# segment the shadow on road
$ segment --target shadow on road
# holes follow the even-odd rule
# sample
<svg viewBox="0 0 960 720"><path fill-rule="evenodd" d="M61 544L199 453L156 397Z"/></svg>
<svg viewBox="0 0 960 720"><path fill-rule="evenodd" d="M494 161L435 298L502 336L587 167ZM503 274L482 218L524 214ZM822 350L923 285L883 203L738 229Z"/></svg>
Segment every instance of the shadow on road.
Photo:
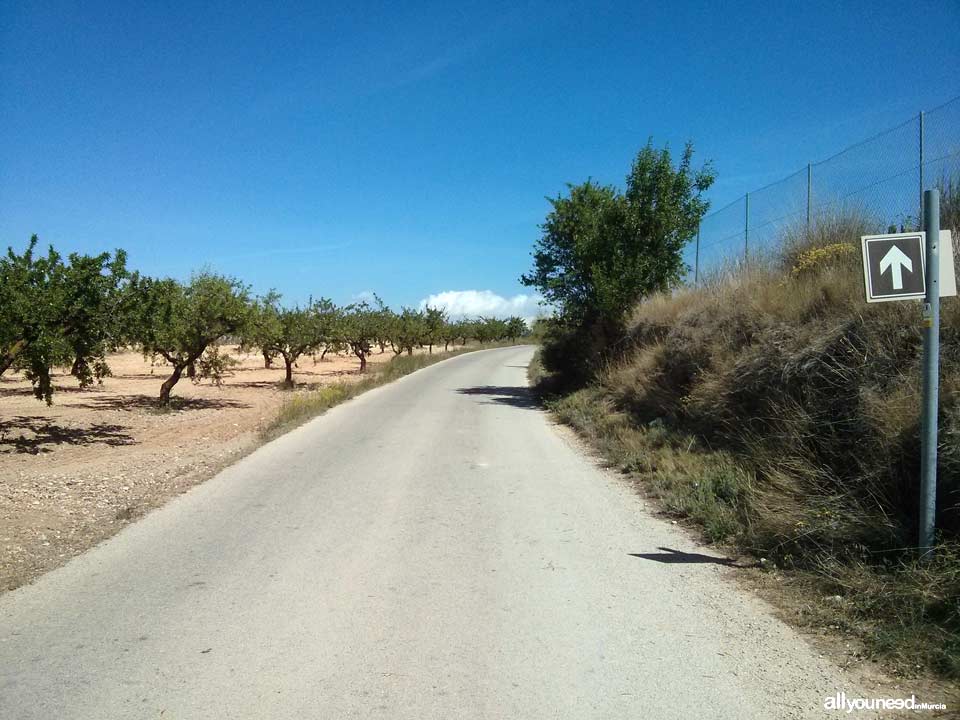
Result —
<svg viewBox="0 0 960 720"><path fill-rule="evenodd" d="M665 551L660 553L629 553L630 556L667 564L716 564L738 568L754 567L754 564L738 564L734 559L706 555L697 553L688 553L664 547L658 547L658 550Z"/></svg>
<svg viewBox="0 0 960 720"><path fill-rule="evenodd" d="M462 387L455 391L460 394L488 398L481 404L498 404L527 409L538 409L539 405L536 399L528 388L515 386L489 386Z"/></svg>

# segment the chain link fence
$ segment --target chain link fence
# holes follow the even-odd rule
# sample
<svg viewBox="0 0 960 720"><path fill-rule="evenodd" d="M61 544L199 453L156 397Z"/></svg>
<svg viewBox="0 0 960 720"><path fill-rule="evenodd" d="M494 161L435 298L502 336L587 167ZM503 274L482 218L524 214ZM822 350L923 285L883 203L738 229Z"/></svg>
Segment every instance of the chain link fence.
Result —
<svg viewBox="0 0 960 720"><path fill-rule="evenodd" d="M960 96L932 110L920 113L910 120L854 145L825 160L814 163L781 180L754 191L704 217L696 239L685 249L685 259L691 270L691 280L696 283L707 273L749 265L752 257L766 256L777 251L786 233L791 230L810 230L820 219L850 212L867 219L878 231L918 229L921 225L922 190L960 182Z"/></svg>

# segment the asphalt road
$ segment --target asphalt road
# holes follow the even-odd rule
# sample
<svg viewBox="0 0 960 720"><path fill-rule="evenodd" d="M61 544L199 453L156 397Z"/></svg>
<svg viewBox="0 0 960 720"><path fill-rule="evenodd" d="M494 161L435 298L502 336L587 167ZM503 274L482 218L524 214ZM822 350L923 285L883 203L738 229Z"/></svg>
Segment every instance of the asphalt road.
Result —
<svg viewBox="0 0 960 720"><path fill-rule="evenodd" d="M841 690L856 694L844 675L773 616L768 607L721 576L730 572L677 528L652 516L623 482L599 468L529 400L524 370L534 350L522 346L461 355L351 401L270 444L38 582L0 597L0 718L12 719L213 718L518 718L822 718L824 698Z"/></svg>

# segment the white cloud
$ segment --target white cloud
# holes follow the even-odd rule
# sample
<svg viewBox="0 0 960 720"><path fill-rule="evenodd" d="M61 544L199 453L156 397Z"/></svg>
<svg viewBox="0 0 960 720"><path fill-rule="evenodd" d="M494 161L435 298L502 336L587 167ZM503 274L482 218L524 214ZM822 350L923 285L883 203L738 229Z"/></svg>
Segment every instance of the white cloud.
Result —
<svg viewBox="0 0 960 720"><path fill-rule="evenodd" d="M475 317L482 316L502 318L512 316L522 317L529 322L539 315L548 314L549 309L539 305L540 297L536 295L519 294L509 298L504 297L489 290L459 290L455 291L446 291L431 295L420 301L419 306L421 310L427 307L443 308L451 318Z"/></svg>

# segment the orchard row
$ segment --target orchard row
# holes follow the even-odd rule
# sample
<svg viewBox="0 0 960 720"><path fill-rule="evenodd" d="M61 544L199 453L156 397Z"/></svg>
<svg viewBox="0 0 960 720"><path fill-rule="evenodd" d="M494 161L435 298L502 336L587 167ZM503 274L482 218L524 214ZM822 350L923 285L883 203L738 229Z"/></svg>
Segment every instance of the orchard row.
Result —
<svg viewBox="0 0 960 720"><path fill-rule="evenodd" d="M285 383L292 387L292 367L304 354L349 352L356 356L362 373L375 346L399 354L425 346L431 353L434 346L517 339L528 331L522 318L486 318L453 321L440 308L390 310L379 298L339 307L328 299L310 300L305 306L283 307L276 291L257 298L239 280L208 272L196 274L187 283L149 277L128 270L123 250L94 256L72 253L65 259L51 247L43 254L38 252L36 235L21 255L10 249L0 260L0 375L9 369L22 371L31 382L36 396L50 404L54 390L51 380L52 368L67 367L83 388L110 374L106 354L124 348L135 348L151 358L163 358L172 370L160 388L159 404L168 405L172 389L183 376L219 382L231 359L219 351L219 342L230 338L244 349L262 352L267 366L282 358L286 371Z"/></svg>

